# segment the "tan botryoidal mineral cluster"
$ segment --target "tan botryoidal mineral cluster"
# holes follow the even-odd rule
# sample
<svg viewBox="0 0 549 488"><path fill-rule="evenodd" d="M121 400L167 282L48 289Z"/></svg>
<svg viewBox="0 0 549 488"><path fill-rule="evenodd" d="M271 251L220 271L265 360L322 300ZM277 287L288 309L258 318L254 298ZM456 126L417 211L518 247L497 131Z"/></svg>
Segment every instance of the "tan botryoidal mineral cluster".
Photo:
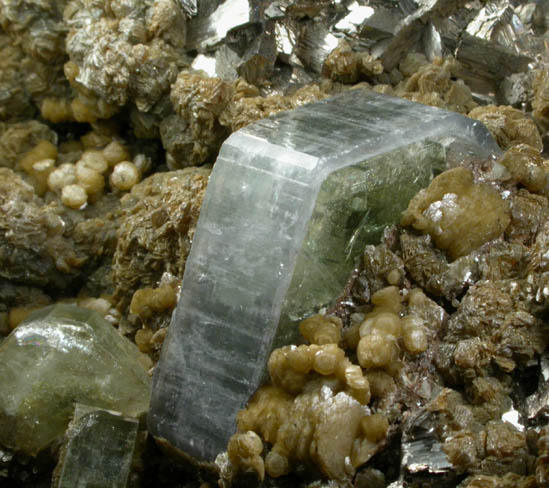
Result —
<svg viewBox="0 0 549 488"><path fill-rule="evenodd" d="M430 235L438 248L446 250L452 259L466 255L483 244L501 235L510 222L509 207L497 191L486 184L474 183L471 171L462 167L457 167L441 174L432 181L428 188L420 191L411 201L407 209L402 215L401 224L405 226L411 226L420 231Z"/></svg>
<svg viewBox="0 0 549 488"><path fill-rule="evenodd" d="M521 111L508 106L487 105L475 108L469 112L468 116L474 119L481 121L490 131L492 135L502 149L507 149L513 145L523 143L531 146L539 151L543 150L543 144L541 136L537 129L536 124Z"/></svg>
<svg viewBox="0 0 549 488"><path fill-rule="evenodd" d="M301 335L311 344L285 346L272 352L268 364L271 383L261 388L250 401L246 409L240 412L237 419L238 431L229 441L228 455L217 460L222 467L222 476L229 479L239 472L255 471L260 478L267 474L273 478L287 474L299 464L316 464L327 477L341 481L350 480L357 468L373 456L381 447L389 429L388 419L382 414L374 413L368 406L373 396L381 396L392 389L385 384L392 381L391 377L399 374L403 355L415 356L427 350L429 333L421 317L412 313L404 314L405 310L410 310L420 302L417 293L408 293L406 301L412 303L404 308L399 290L395 285L378 290L372 297L373 309L364 316L362 321L344 332L343 338L341 320L334 316L315 315L301 322L299 328ZM271 446L263 460L261 440ZM250 445L252 438L255 449L234 447ZM370 387L369 374L373 382L373 392ZM358 364L351 361L357 356Z"/></svg>
<svg viewBox="0 0 549 488"><path fill-rule="evenodd" d="M413 101L451 110L465 114L478 105L473 101L471 90L458 76L460 67L459 63L453 58L437 58L430 64L422 54L412 53L405 57L400 66L400 70L406 78L395 87L394 94Z"/></svg>
<svg viewBox="0 0 549 488"><path fill-rule="evenodd" d="M353 51L351 47L347 41L343 39L339 43L337 47L330 53L324 62L323 69L323 75L335 81L339 81L345 83L355 83L361 78L382 74L383 70L382 62L368 53L363 52L359 53Z"/></svg>
<svg viewBox="0 0 549 488"><path fill-rule="evenodd" d="M142 324L142 328L137 331L134 338L136 344L141 352L148 353L156 360L167 332L167 327L159 327L159 322L163 325L168 323L171 313L177 302L179 280L174 279L169 282L162 283L156 288L147 287L139 289L133 294L129 309L130 314L138 316Z"/></svg>
<svg viewBox="0 0 549 488"><path fill-rule="evenodd" d="M15 168L25 172L37 195L45 197L48 192L57 195L65 206L74 209L83 209L89 204L95 203L106 193L110 191L118 194L129 190L141 180L143 170L148 169L142 163L143 155L136 155L131 162L129 150L122 140L107 126L98 125L96 129L85 134L79 139L70 140L58 145L47 139L39 139L33 147L18 155Z"/></svg>
<svg viewBox="0 0 549 488"><path fill-rule="evenodd" d="M549 194L549 190L547 182L547 175L549 172L549 162L542 157L539 150L526 144L516 144L509 148L499 160L499 163L506 167L516 181L526 188L529 192L536 193Z"/></svg>

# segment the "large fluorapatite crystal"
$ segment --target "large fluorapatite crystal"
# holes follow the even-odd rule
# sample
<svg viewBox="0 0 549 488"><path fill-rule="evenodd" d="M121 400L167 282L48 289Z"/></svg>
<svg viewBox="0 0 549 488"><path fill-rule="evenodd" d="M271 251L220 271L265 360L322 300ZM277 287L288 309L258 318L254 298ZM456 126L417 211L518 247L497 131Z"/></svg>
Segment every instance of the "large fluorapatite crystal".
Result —
<svg viewBox="0 0 549 488"><path fill-rule="evenodd" d="M33 313L0 344L0 442L8 447L34 455L64 434L73 413L75 401L121 412L126 415L136 417L143 415L148 409L150 392L150 379L141 361L141 354L134 343L119 334L117 330L96 312L70 305L56 305L43 308Z"/></svg>
<svg viewBox="0 0 549 488"><path fill-rule="evenodd" d="M367 243L376 242L384 226L396 222L412 196L448 165L455 165L468 158L485 158L498 149L482 124L450 112L362 90L356 90L265 119L234 133L223 145L210 180L184 276L182 292L154 378L149 427L153 434L201 460L213 461L235 429L235 416L262 381L266 362L273 346L296 339L296 321L330 303L340 294L357 255Z"/></svg>

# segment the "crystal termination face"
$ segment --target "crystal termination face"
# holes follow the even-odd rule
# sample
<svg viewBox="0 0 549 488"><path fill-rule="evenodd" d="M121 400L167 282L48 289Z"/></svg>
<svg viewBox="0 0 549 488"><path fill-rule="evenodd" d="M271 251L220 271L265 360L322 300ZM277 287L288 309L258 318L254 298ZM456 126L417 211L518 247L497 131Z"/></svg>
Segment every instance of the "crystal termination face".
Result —
<svg viewBox="0 0 549 488"><path fill-rule="evenodd" d="M222 146L209 183L184 276L182 291L156 371L148 420L151 433L202 461L212 462L236 429L235 417L261 383L272 346L291 341L298 335L295 321L337 298L362 246L378 237L384 226L398 221L410 198L448 164L466 157L487 157L499 150L483 125L458 114L363 90L351 90L332 98L267 118L234 133Z"/></svg>
<svg viewBox="0 0 549 488"><path fill-rule="evenodd" d="M80 404L76 404L74 417L66 433L66 440L61 451L61 455L57 470L59 479L52 485L56 488L72 488L80 486L93 487L126 488L136 441L139 423L137 419L123 416L117 413Z"/></svg>

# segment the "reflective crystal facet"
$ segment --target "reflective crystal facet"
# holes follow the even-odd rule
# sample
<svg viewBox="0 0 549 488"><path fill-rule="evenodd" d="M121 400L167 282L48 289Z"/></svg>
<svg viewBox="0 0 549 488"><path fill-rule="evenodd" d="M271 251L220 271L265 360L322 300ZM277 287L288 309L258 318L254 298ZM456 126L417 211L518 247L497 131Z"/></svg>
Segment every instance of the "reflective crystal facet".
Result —
<svg viewBox="0 0 549 488"><path fill-rule="evenodd" d="M6 446L34 455L64 434L74 409L74 402L80 402L118 411L133 417L143 415L148 409L150 390L150 379L141 361L141 353L133 343L119 334L115 328L98 314L90 310L69 305L56 305L43 308L33 313L8 336L0 346L0 442Z"/></svg>
<svg viewBox="0 0 549 488"><path fill-rule="evenodd" d="M213 461L235 429L235 416L262 381L266 362L273 345L296 340L296 321L331 303L342 292L348 275L365 244L377 242L384 226L397 222L412 196L448 165L467 158L486 157L498 149L483 125L457 114L363 90L352 90L329 99L264 119L233 134L222 147L209 184L185 272L181 296L155 374L149 424L152 433L199 459Z"/></svg>
<svg viewBox="0 0 549 488"><path fill-rule="evenodd" d="M121 414L84 405L77 403L73 419L69 425L56 472L56 479L53 484L54 488L98 487L122 488L126 487L131 466L137 435L139 423L137 419L122 416Z"/></svg>

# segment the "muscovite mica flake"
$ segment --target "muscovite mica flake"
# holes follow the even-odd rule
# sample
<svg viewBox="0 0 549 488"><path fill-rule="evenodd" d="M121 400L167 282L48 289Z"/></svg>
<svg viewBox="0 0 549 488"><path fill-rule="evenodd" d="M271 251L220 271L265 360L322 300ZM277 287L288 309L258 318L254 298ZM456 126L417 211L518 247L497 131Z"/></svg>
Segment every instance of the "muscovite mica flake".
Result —
<svg viewBox="0 0 549 488"><path fill-rule="evenodd" d="M500 151L483 125L454 113L362 90L351 90L329 99L264 119L231 135L222 147L211 176L185 272L181 295L155 375L149 422L150 432L200 460L213 461L235 430L235 416L263 381L266 362L273 347L295 341L298 334L297 321L332 303L342 291L357 256L367 243L376 243L386 225L397 222L412 196L438 173L469 158L485 158Z"/></svg>

